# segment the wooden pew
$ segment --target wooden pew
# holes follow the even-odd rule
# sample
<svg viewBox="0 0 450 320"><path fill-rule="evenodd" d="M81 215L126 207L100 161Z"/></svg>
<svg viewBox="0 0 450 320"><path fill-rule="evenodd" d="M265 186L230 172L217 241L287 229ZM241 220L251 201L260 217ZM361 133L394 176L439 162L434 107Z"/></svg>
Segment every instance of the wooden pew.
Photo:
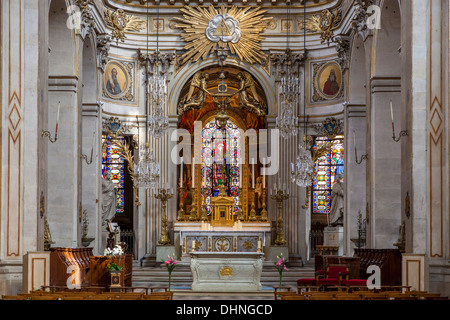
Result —
<svg viewBox="0 0 450 320"><path fill-rule="evenodd" d="M81 285L85 285L88 283L89 265L89 261L88 257L92 255L92 248L51 248L50 259L50 286L67 286L67 280L71 275L68 271L70 267L79 268Z"/></svg>
<svg viewBox="0 0 450 320"><path fill-rule="evenodd" d="M402 264L402 255L398 249L367 249L355 249L354 257L360 257L360 279L367 279L369 275L367 273L367 268L372 265L380 266L381 274L381 285L388 286L401 286L402 282L402 276L401 272Z"/></svg>

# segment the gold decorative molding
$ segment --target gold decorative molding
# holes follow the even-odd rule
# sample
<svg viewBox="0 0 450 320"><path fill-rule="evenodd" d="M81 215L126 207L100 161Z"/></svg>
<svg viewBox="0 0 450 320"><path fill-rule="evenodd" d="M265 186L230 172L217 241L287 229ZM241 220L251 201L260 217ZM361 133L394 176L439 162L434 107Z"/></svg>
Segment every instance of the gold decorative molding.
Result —
<svg viewBox="0 0 450 320"><path fill-rule="evenodd" d="M121 8L114 12L110 10L106 9L104 13L105 22L109 27L113 28L112 39L116 39L117 43L120 41L125 42L126 37L124 32L133 31L138 32L143 29L147 28L147 22L138 18L138 17L126 14Z"/></svg>
<svg viewBox="0 0 450 320"><path fill-rule="evenodd" d="M211 5L207 7L198 7L186 6L180 10L184 18L174 17L173 20L179 22L171 26L174 28L179 28L185 31L181 36L188 43L184 46L186 51L181 58L183 64L189 61L197 61L200 59L206 59L210 53L222 48L230 51L232 55L237 55L241 61L246 61L251 64L259 63L260 64L265 61L265 54L262 52L260 43L262 39L261 32L268 27L268 21L273 19L264 16L266 11L258 7L253 7L239 8L235 6L228 7L222 6L217 9Z"/></svg>
<svg viewBox="0 0 450 320"><path fill-rule="evenodd" d="M333 14L329 9L325 9L318 15L312 17L305 20L301 20L297 23L300 30L304 30L306 27L306 31L311 32L317 32L321 33L321 43L327 42L328 44L333 39L334 35L333 30L337 28L342 20L342 11L338 8Z"/></svg>

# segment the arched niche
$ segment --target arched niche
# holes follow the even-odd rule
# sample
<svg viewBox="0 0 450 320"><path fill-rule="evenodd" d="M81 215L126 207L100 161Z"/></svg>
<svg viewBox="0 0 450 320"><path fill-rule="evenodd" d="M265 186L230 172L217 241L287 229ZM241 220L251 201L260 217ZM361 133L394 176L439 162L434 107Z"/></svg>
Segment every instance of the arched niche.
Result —
<svg viewBox="0 0 450 320"><path fill-rule="evenodd" d="M98 76L96 54L96 48L94 39L94 35L88 35L85 40L83 46L83 55L82 62L83 60L82 77L82 88L83 92L82 97L82 104L93 104L97 103L99 95L98 84Z"/></svg>
<svg viewBox="0 0 450 320"><path fill-rule="evenodd" d="M239 80L238 76L248 71L236 66L226 66L223 70L226 75L226 82L228 86L228 92L233 95L226 111L231 114L237 121L241 129L246 130L250 128L258 130L266 127L265 120L265 116L260 116L253 112L241 108L238 92L239 88ZM185 111L181 114L178 113L179 120L178 127L186 129L192 133L195 121L204 121L204 119L208 119L211 114L214 115L220 110L211 95L206 95L204 104L201 108ZM212 94L217 94L218 90L217 86L220 81L219 77L222 71L219 66L215 65L201 69L197 71L203 74L208 73L208 91ZM266 92L258 80L251 74L254 80L256 92L252 92L252 90L247 89L248 94L252 99L255 93L266 107L268 105ZM191 82L195 75L194 74L181 86L176 104L178 106L186 97L191 87ZM193 95L195 96L199 89L195 89Z"/></svg>
<svg viewBox="0 0 450 320"><path fill-rule="evenodd" d="M366 51L365 44L361 35L356 34L352 42L351 57L349 69L349 81L348 96L348 100L350 104L356 104L365 105L366 103L367 72L366 55Z"/></svg>
<svg viewBox="0 0 450 320"><path fill-rule="evenodd" d="M52 0L50 4L49 11L49 76L72 75L76 74L75 53L74 46L75 48L75 31L68 27L68 17L69 19L68 9L71 4L69 1L63 0Z"/></svg>
<svg viewBox="0 0 450 320"><path fill-rule="evenodd" d="M176 75L172 89L169 95L170 114L175 115L177 114L178 101L182 93L181 92L186 84L198 71L205 70L209 67L217 67L217 58L210 58L205 60L184 68ZM232 59L226 59L224 64L228 67L234 67L250 73L259 84L264 92L267 104L268 114L274 114L274 109L276 106L276 95L273 84L269 83L269 76L262 69L250 64Z"/></svg>
<svg viewBox="0 0 450 320"><path fill-rule="evenodd" d="M381 11L381 29L375 29L374 38L374 51L372 75L378 77L386 77L399 76L401 73L401 57L399 52L401 45L401 17L399 5L397 0L383 0L380 5Z"/></svg>

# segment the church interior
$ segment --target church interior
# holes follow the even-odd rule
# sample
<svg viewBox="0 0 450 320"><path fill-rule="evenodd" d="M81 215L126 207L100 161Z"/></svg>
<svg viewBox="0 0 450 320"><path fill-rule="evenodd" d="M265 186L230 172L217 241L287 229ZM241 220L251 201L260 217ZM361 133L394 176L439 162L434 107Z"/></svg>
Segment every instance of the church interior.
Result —
<svg viewBox="0 0 450 320"><path fill-rule="evenodd" d="M450 109L450 22L449 0L119 0L0 0L1 145L0 182L0 294L3 299L170 299L254 299L281 300L447 299L450 295Z"/></svg>

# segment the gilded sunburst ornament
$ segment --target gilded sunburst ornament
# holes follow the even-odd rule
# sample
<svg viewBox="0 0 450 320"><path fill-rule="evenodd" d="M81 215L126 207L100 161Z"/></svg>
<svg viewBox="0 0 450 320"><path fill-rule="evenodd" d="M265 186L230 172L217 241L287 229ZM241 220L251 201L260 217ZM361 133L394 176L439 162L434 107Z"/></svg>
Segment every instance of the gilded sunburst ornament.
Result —
<svg viewBox="0 0 450 320"><path fill-rule="evenodd" d="M265 60L266 56L262 51L260 43L262 39L261 32L268 26L267 21L273 19L263 15L267 12L259 7L253 7L239 8L235 6L229 7L222 6L216 9L213 5L206 7L196 7L186 6L182 8L183 18L174 18L176 23L176 27L184 30L186 32L181 35L186 42L185 49L187 51L182 57L183 61L205 59L212 52L218 49L227 48L233 54L238 56L241 61L246 61L251 64L257 63L261 64Z"/></svg>

